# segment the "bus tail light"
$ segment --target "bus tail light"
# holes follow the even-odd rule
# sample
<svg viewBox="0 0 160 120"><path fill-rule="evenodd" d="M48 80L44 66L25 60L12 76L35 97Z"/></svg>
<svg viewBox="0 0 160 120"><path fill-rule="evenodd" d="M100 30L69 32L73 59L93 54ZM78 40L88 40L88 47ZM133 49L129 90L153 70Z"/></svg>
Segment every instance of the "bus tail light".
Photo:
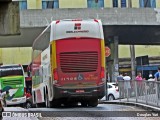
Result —
<svg viewBox="0 0 160 120"><path fill-rule="evenodd" d="M57 20L56 23L57 24L61 21L59 20Z"/></svg>
<svg viewBox="0 0 160 120"><path fill-rule="evenodd" d="M104 67L101 67L101 79L105 78L105 72Z"/></svg>
<svg viewBox="0 0 160 120"><path fill-rule="evenodd" d="M56 68L53 70L53 74L54 80L58 80L58 73Z"/></svg>
<svg viewBox="0 0 160 120"><path fill-rule="evenodd" d="M93 20L96 22L98 22L98 20L96 19Z"/></svg>
<svg viewBox="0 0 160 120"><path fill-rule="evenodd" d="M117 92L119 92L119 89L116 89Z"/></svg>

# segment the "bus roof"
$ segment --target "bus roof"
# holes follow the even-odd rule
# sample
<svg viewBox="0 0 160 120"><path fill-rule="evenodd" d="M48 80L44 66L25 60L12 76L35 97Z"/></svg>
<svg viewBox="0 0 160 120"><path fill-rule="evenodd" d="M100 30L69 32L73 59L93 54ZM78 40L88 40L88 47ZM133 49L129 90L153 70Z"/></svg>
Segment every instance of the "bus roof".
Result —
<svg viewBox="0 0 160 120"><path fill-rule="evenodd" d="M51 34L52 32L51 36L50 40L55 40L68 38L75 37L82 37L93 38L104 39L103 32L102 24L100 20L94 19L89 19L85 20L79 19L64 19L66 20L61 20L53 21L51 24Z"/></svg>
<svg viewBox="0 0 160 120"><path fill-rule="evenodd" d="M0 65L0 67L9 67L20 66L21 67L23 65L19 64L3 64L5 65Z"/></svg>

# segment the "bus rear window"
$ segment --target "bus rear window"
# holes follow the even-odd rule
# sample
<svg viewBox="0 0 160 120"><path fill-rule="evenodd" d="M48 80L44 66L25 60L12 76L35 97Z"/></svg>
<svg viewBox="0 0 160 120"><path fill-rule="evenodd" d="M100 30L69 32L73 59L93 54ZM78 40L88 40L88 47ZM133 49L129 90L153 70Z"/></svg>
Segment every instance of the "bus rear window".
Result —
<svg viewBox="0 0 160 120"><path fill-rule="evenodd" d="M0 68L0 77L10 76L23 75L23 70L21 66L3 66L1 67Z"/></svg>

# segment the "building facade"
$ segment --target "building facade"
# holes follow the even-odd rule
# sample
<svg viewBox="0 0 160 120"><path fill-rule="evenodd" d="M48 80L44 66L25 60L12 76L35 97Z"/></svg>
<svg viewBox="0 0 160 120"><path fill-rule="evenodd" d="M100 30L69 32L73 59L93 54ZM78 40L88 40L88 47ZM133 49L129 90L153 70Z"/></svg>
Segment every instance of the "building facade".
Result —
<svg viewBox="0 0 160 120"><path fill-rule="evenodd" d="M115 7L122 8L143 8L147 7L152 8L160 8L160 1L158 0L12 0L15 1L19 1L20 8L21 10L28 9L47 9L64 8L111 8Z"/></svg>
<svg viewBox="0 0 160 120"><path fill-rule="evenodd" d="M17 47L15 48L0 48L0 64L17 64L28 65L31 61L32 55L31 57L32 53L32 48L30 47Z"/></svg>

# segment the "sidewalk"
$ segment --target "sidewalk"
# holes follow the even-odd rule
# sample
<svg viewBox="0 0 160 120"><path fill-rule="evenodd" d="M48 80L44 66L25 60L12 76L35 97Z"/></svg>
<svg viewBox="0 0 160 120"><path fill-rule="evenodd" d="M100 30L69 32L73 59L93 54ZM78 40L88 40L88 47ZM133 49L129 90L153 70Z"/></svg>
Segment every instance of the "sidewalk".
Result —
<svg viewBox="0 0 160 120"><path fill-rule="evenodd" d="M152 111L155 111L158 112L156 111L160 112L160 108L155 106L147 105L143 103L138 103L129 101L128 103L127 100L128 99L120 99L122 100L118 99L120 100L105 101L99 101L100 104L114 104L127 105L135 106L140 107L144 109Z"/></svg>

